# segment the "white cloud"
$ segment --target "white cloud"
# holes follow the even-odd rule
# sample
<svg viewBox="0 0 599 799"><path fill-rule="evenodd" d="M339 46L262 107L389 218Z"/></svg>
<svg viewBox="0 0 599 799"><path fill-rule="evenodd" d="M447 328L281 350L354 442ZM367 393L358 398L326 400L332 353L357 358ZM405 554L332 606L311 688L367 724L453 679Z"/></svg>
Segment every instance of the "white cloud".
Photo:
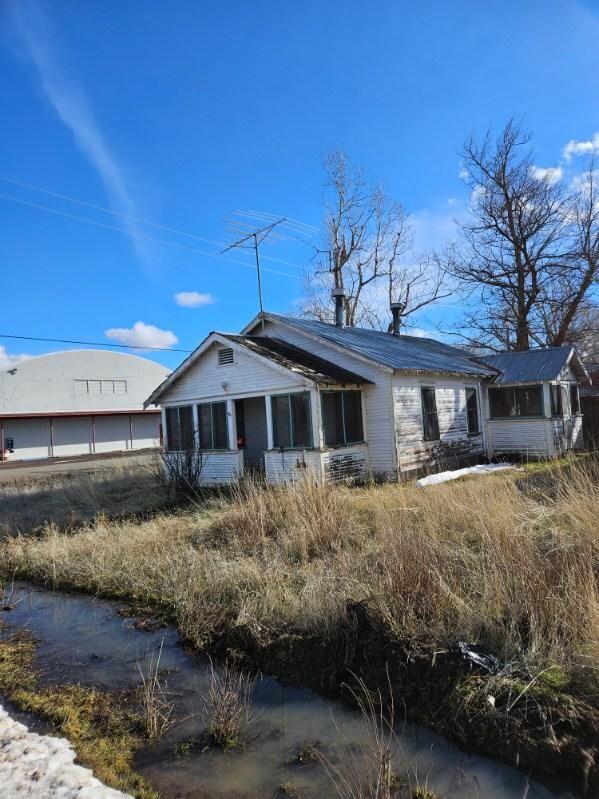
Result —
<svg viewBox="0 0 599 799"><path fill-rule="evenodd" d="M437 341L440 337L440 334L435 331L429 330L423 328L417 327L412 328L408 326L406 330L406 334L410 336L421 338L436 339Z"/></svg>
<svg viewBox="0 0 599 799"><path fill-rule="evenodd" d="M532 166L531 171L532 176L535 180L542 181L546 181L550 184L554 184L560 182L563 177L563 171L562 167L542 167Z"/></svg>
<svg viewBox="0 0 599 799"><path fill-rule="evenodd" d="M7 351L5 345L0 345L0 371L8 369L19 363L32 357L33 356L24 353L11 355Z"/></svg>
<svg viewBox="0 0 599 799"><path fill-rule="evenodd" d="M52 39L50 23L35 0L13 0L9 4L15 26L31 60L37 70L43 91L62 122L73 134L76 144L97 171L113 203L122 212L128 215L135 215L137 210L128 192L123 175L97 123L85 91L73 78L71 72L63 67ZM145 256L145 246L138 229L133 221L126 221L126 227L139 255Z"/></svg>
<svg viewBox="0 0 599 799"><path fill-rule="evenodd" d="M163 330L153 325L139 321L134 324L132 328L112 328L105 331L106 337L130 346L156 348L154 347L169 348L178 343L178 338L171 330Z"/></svg>
<svg viewBox="0 0 599 799"><path fill-rule="evenodd" d="M200 293L193 291L183 291L173 295L175 302L182 307L192 308L204 306L216 303L216 299L211 293Z"/></svg>
<svg viewBox="0 0 599 799"><path fill-rule="evenodd" d="M567 161L571 161L572 157L595 153L599 151L599 132L595 132L589 140L577 140L573 139L568 142L563 149L562 154Z"/></svg>

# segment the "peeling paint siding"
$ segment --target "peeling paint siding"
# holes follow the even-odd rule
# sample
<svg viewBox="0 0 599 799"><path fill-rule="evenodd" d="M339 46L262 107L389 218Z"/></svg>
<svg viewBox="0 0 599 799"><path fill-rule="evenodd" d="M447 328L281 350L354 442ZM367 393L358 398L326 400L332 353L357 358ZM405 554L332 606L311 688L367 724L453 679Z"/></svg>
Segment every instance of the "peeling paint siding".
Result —
<svg viewBox="0 0 599 799"><path fill-rule="evenodd" d="M365 478L368 470L368 454L367 447L363 445L353 446L324 451L321 455L324 475L326 479L332 482L341 482L345 480L358 479Z"/></svg>
<svg viewBox="0 0 599 799"><path fill-rule="evenodd" d="M266 322L266 335L275 336L335 363L348 370L356 372L374 383L363 387L365 414L365 436L368 443L368 469L373 472L393 476L396 471L395 438L394 421L391 387L391 374L380 369L376 366L321 342L315 342L312 338L305 336L300 332L272 322Z"/></svg>
<svg viewBox="0 0 599 799"><path fill-rule="evenodd" d="M579 415L574 417L573 422L572 441L574 449L580 449L584 448L584 440L583 415Z"/></svg>
<svg viewBox="0 0 599 799"><path fill-rule="evenodd" d="M466 398L466 387L477 387L477 380L461 380L454 378L419 376L395 375L393 379L393 392L397 446L401 471L409 471L429 464L434 465L454 459L463 459L482 455L484 451L482 435L469 435L467 427ZM435 442L424 442L421 400L421 386L435 387L440 436L440 440Z"/></svg>
<svg viewBox="0 0 599 799"><path fill-rule="evenodd" d="M292 482L305 476L309 472L318 477L322 477L321 452L313 450L295 450L277 451L273 450L264 453L265 471L266 481L275 483Z"/></svg>
<svg viewBox="0 0 599 799"><path fill-rule="evenodd" d="M301 390L311 385L300 376L295 376L291 372L287 374L240 349L235 349L235 360L234 364L219 365L217 357L218 346L212 346L196 361L188 371L167 390L161 400L161 404L165 406L206 399L219 399L256 394L262 394L284 390ZM228 391L224 391L222 383L228 383Z"/></svg>

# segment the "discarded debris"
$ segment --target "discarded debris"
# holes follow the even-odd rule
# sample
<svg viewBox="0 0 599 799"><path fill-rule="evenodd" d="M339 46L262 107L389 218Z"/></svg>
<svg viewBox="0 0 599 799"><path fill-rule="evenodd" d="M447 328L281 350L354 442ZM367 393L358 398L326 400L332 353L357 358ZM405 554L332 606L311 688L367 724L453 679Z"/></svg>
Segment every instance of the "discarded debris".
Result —
<svg viewBox="0 0 599 799"><path fill-rule="evenodd" d="M457 645L463 659L471 665L483 670L490 674L498 674L503 670L504 665L496 656L481 652L479 648L462 641L458 641Z"/></svg>
<svg viewBox="0 0 599 799"><path fill-rule="evenodd" d="M416 481L417 487L422 487L439 484L445 482L457 479L470 475L484 475L500 471L510 470L519 468L511 464L505 462L500 464L480 464L455 470L450 470L427 476Z"/></svg>

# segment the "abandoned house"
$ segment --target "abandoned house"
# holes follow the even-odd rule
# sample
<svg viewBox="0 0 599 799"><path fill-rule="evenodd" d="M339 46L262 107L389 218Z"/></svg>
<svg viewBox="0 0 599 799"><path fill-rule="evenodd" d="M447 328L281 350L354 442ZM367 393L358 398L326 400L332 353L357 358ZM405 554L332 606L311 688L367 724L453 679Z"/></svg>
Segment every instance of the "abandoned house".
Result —
<svg viewBox="0 0 599 799"><path fill-rule="evenodd" d="M207 484L227 484L254 470L260 471L268 482L288 481L309 470L320 479L337 479L373 475L395 480L425 468L445 468L505 453L549 457L583 444L578 382L587 377L576 351L571 347L502 354L479 358L452 346L427 338L399 335L397 322L393 333L346 326L335 324L265 313L254 318L239 335L214 332L154 391L145 404L161 404L167 452L176 453L194 448L202 452L202 480Z"/></svg>

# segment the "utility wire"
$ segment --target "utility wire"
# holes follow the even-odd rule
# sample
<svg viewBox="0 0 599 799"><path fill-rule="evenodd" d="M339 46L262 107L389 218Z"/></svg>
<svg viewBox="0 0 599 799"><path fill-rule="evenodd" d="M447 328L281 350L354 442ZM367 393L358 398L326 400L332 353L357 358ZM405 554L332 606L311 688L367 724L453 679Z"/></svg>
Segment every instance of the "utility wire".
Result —
<svg viewBox="0 0 599 799"><path fill-rule="evenodd" d="M46 211L54 214L99 227L110 229L124 234L130 236L130 231L122 228L105 223L81 217L40 204L2 194L0 194L0 199L11 201L23 205ZM240 265L252 269L256 268L251 264L226 257L221 255L200 250L184 245L140 233L135 234L141 238L168 246L188 251L208 257L214 258L218 258L228 263ZM265 267L263 271L267 271L271 273L299 280L302 277L300 275Z"/></svg>
<svg viewBox="0 0 599 799"><path fill-rule="evenodd" d="M51 196L63 200L106 213L171 233L222 247L223 242L207 238L158 223L152 222L133 215L125 214L121 212L94 204L21 181L0 175L0 180L7 183ZM263 256L264 259L268 260L299 269L304 269L301 265L290 262L271 256Z"/></svg>
<svg viewBox="0 0 599 799"><path fill-rule="evenodd" d="M182 353L189 354L194 350L188 350L162 347L135 345L131 345L101 342L95 342L87 341L37 337L18 335L4 334L0 333L0 339L8 339L32 341L48 343L59 343L85 345L103 347L132 349Z"/></svg>

